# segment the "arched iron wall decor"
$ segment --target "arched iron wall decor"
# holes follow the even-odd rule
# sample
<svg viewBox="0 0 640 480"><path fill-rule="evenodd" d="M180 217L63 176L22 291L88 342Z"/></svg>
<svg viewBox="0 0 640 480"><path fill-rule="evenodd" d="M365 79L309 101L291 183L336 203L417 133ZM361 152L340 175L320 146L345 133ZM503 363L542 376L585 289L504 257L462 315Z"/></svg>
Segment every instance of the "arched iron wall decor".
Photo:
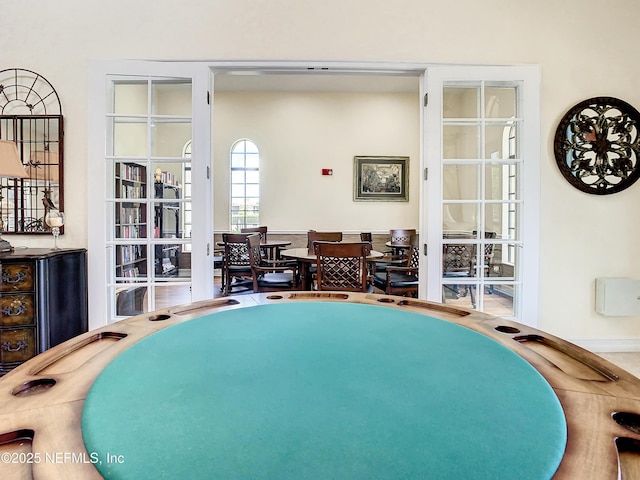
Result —
<svg viewBox="0 0 640 480"><path fill-rule="evenodd" d="M573 186L586 193L602 195L617 193L631 186L640 176L640 113L630 104L613 97L594 97L578 103L565 114L556 131L554 145L556 161L563 175Z"/></svg>
<svg viewBox="0 0 640 480"><path fill-rule="evenodd" d="M2 192L2 201L0 205L0 217L4 225L3 233L31 234L36 233L50 233L51 229L44 220L47 213L54 208L63 211L63 120L60 99L50 82L37 73L26 69L13 68L0 71L0 139L15 141L17 145L20 156L28 177L21 179L0 178L0 188Z"/></svg>

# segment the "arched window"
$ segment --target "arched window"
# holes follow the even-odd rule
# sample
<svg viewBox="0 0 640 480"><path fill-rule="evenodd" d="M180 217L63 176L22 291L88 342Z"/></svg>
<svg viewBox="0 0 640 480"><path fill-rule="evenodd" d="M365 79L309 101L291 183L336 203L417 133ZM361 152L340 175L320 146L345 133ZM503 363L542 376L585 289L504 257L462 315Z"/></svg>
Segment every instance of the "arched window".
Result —
<svg viewBox="0 0 640 480"><path fill-rule="evenodd" d="M259 227L259 152L257 147L251 140L243 139L235 142L231 149L231 232L239 232L242 227Z"/></svg>

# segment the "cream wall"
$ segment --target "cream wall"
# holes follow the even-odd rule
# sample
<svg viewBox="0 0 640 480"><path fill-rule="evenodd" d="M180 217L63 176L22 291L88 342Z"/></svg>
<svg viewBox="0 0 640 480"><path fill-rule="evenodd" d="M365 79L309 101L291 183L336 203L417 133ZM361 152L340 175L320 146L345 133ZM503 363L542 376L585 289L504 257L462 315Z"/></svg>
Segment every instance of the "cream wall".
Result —
<svg viewBox="0 0 640 480"><path fill-rule="evenodd" d="M286 232L304 232L308 229L350 231L387 231L392 228L419 228L419 157L420 103L418 94L276 93L246 93L216 92L214 99L214 194L215 198L214 227L216 232L229 230L229 151L236 140L248 138L258 145L261 156L261 196L260 223L269 226L270 230ZM355 155L409 156L410 202L353 202L353 164ZM333 176L320 175L323 168L333 169Z"/></svg>
<svg viewBox="0 0 640 480"><path fill-rule="evenodd" d="M68 222L62 246L86 246L87 240L87 198L93 184L104 179L87 177L87 66L90 59L188 59L402 61L483 64L541 64L542 77L541 98L541 185L542 207L540 239L540 327L570 339L588 339L595 348L598 341L637 349L640 344L640 317L605 318L594 312L594 278L601 276L640 277L640 257L636 254L640 228L637 206L640 202L640 184L613 196L593 196L576 191L561 176L553 159L552 140L556 125L566 110L581 100L598 95L614 96L640 107L640 67L637 62L640 10L637 0L577 0L522 2L502 0L444 2L432 0L327 0L319 3L296 0L188 0L178 3L166 0L113 1L99 4L78 0L43 2L31 0L4 0L0 20L1 68L26 68L41 73L54 85L61 99L65 118L65 200ZM50 238L22 237L13 244L50 245Z"/></svg>

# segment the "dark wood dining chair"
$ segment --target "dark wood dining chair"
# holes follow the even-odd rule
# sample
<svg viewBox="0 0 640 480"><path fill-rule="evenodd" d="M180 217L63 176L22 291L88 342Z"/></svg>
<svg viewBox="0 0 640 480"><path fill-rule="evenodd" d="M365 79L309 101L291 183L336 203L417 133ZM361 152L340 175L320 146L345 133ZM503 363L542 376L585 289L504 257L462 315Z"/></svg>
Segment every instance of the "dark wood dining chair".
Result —
<svg viewBox="0 0 640 480"><path fill-rule="evenodd" d="M307 247L310 254L315 254L314 246L315 242L321 241L326 242L341 242L343 237L342 232L332 232L328 231L324 232L320 232L313 230L309 230L307 236ZM308 272L309 278L314 277L317 271L317 264L313 264L308 266Z"/></svg>
<svg viewBox="0 0 640 480"><path fill-rule="evenodd" d="M312 253L314 250L314 242L320 242L318 241L327 242L341 242L343 237L342 232L321 232L313 230L309 230L307 236L307 247Z"/></svg>
<svg viewBox="0 0 640 480"><path fill-rule="evenodd" d="M252 234L247 237L246 241L250 267L252 272L253 290L255 293L262 292L286 290L296 289L298 284L298 271L297 264L292 264L289 262L271 260L265 263L261 250L261 240L259 234Z"/></svg>
<svg viewBox="0 0 640 480"><path fill-rule="evenodd" d="M443 278L454 278L458 279L475 277L475 244L464 244L448 243L443 245ZM443 302L446 298L447 293L452 294L456 299L469 293L472 306L474 309L476 305L474 294L474 289L472 285L464 284L464 290L460 293L460 285L456 284L444 284L443 297Z"/></svg>
<svg viewBox="0 0 640 480"><path fill-rule="evenodd" d="M369 281L367 258L371 250L371 244L367 242L344 243L332 242L315 242L314 247L316 258L316 289L320 291L324 290L341 291L365 292L373 293L373 287Z"/></svg>
<svg viewBox="0 0 640 480"><path fill-rule="evenodd" d="M223 269L223 295L230 295L235 287L247 290L252 288L253 281L247 246L247 237L253 234L247 233L232 234L230 233L223 233L222 238L224 246Z"/></svg>
<svg viewBox="0 0 640 480"><path fill-rule="evenodd" d="M390 232L390 239L391 249L383 252L384 254L383 258L375 261L375 272L384 272L388 266L397 266L402 267L406 266L408 251L407 245L409 245L412 236L417 234L416 229L392 229ZM393 244L398 245L398 247L394 247Z"/></svg>
<svg viewBox="0 0 640 480"><path fill-rule="evenodd" d="M266 242L267 240L267 235L268 227L266 226L259 226L257 227L247 227L241 228L241 233L257 233L261 236L260 237L261 242Z"/></svg>
<svg viewBox="0 0 640 480"><path fill-rule="evenodd" d="M415 229L390 229L390 242L393 246L393 244L406 245L410 244L411 236L417 233Z"/></svg>
<svg viewBox="0 0 640 480"><path fill-rule="evenodd" d="M410 236L408 243L409 247L403 264L399 265L387 265L384 271L374 271L373 278L374 286L385 292L385 294L418 297L419 277L419 250L418 235L415 234Z"/></svg>

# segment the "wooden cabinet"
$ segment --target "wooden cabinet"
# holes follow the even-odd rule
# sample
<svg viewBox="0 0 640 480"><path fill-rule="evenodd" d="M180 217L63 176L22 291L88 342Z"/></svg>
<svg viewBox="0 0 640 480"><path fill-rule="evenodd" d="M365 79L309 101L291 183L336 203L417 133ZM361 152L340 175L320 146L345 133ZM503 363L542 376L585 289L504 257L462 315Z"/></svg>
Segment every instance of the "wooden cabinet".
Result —
<svg viewBox="0 0 640 480"><path fill-rule="evenodd" d="M62 342L87 331L88 323L87 292L86 249L20 249L15 251L0 254L0 374L4 374L30 358Z"/></svg>

